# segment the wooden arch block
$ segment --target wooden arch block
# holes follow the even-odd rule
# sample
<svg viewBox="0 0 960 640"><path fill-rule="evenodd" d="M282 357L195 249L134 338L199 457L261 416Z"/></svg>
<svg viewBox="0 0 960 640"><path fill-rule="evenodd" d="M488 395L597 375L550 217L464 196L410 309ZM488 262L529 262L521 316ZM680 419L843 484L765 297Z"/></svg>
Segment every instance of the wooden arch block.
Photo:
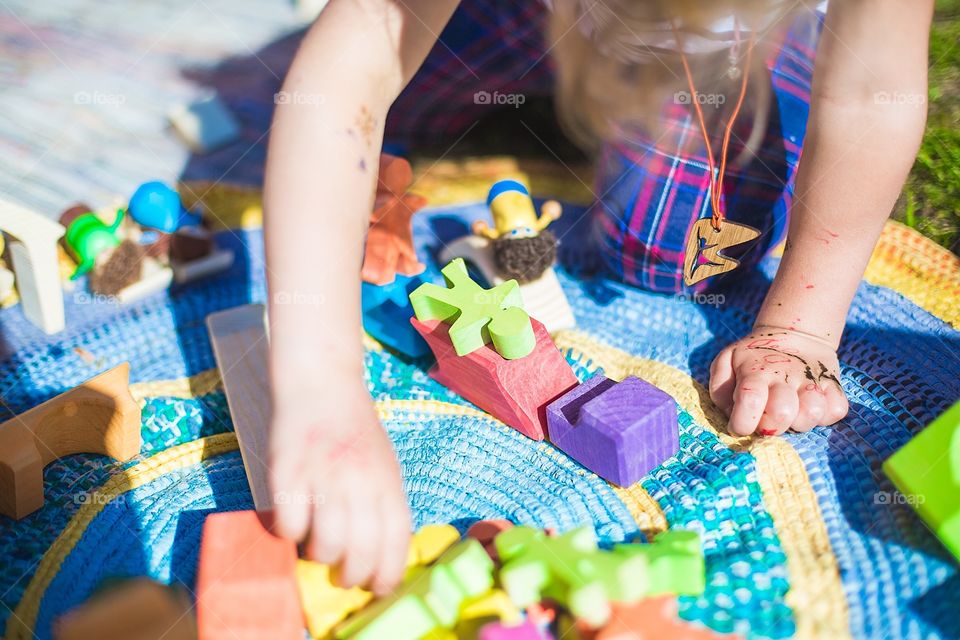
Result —
<svg viewBox="0 0 960 640"><path fill-rule="evenodd" d="M141 443L140 433L141 421L139 406L129 391L129 363L124 363L11 419L0 425L0 513L19 520L43 506L43 470L46 465L61 457L78 453L91 453L105 455L120 461L128 460L139 454Z"/></svg>

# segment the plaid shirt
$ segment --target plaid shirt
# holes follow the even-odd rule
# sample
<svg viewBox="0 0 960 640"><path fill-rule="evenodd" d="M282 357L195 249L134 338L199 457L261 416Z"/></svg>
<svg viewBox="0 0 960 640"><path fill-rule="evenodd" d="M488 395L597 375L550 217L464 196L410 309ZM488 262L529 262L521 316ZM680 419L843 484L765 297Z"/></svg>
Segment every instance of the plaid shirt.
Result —
<svg viewBox="0 0 960 640"><path fill-rule="evenodd" d="M622 281L648 290L672 293L686 291L681 272L686 235L696 219L710 216L708 168L702 136L691 105L672 101L663 107L657 137L632 131L626 140L604 145L599 158L592 211L595 247L605 267ZM446 139L451 143L494 106L494 94L550 95L554 72L544 44L545 8L538 0L483 2L464 0L419 71L395 103L387 121L387 140ZM785 237L789 208L808 114L815 45L823 16L802 16L784 35L767 63L772 91L766 130L758 149L741 167L729 166L723 185L724 210L729 219L756 227L763 233L757 241L727 251L746 268L754 265ZM738 118L729 150L730 161L738 157L750 135L754 117L745 107ZM712 147L718 151L724 122L714 117ZM722 281L727 275L707 280L694 287L698 291ZM703 106L709 120L711 106ZM720 110L725 119L730 109Z"/></svg>

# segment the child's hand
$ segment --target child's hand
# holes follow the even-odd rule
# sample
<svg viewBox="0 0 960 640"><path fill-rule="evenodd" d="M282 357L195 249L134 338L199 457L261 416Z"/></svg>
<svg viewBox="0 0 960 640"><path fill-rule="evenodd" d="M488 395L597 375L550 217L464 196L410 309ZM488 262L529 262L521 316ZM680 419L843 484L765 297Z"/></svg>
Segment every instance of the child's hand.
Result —
<svg viewBox="0 0 960 640"><path fill-rule="evenodd" d="M302 399L282 403L275 408L272 438L271 480L275 503L275 525L278 534L305 543L306 557L326 564L339 565L338 581L341 586L368 585L380 596L388 592L401 580L406 564L411 524L397 459L391 444L375 413L371 398L361 383L346 386L337 384L313 394L301 394Z"/></svg>
<svg viewBox="0 0 960 640"><path fill-rule="evenodd" d="M839 363L833 346L813 336L775 327L756 327L750 335L728 346L720 352L711 365L709 389L711 398L730 417L728 428L732 434L748 435L757 431L763 435L779 435L788 429L807 431L818 425L830 425L843 418L848 412L848 402L839 383Z"/></svg>

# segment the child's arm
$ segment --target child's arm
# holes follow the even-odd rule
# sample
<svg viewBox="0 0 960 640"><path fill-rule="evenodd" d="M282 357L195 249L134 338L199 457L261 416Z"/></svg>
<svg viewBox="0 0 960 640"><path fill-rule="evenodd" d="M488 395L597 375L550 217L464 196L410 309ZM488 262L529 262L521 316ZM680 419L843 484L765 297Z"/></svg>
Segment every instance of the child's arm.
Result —
<svg viewBox="0 0 960 640"><path fill-rule="evenodd" d="M264 190L266 255L269 287L271 389L274 411L271 427L271 483L275 495L277 528L280 534L306 543L308 557L328 563L341 563L341 582L347 585L371 583L381 593L398 581L405 566L410 521L394 451L378 420L363 378L359 276L364 235L369 223L387 109L422 62L456 5L456 0L333 0L307 33L284 82L272 126Z"/></svg>
<svg viewBox="0 0 960 640"><path fill-rule="evenodd" d="M712 365L710 388L715 402L730 414L730 430L735 433L780 433L789 428L800 430L833 423L845 416L849 406L838 382L837 349L849 307L876 242L911 167L922 137L926 117L928 36L934 0L849 0L831 3L816 57L810 116L792 209L786 251L751 335L723 350Z"/></svg>

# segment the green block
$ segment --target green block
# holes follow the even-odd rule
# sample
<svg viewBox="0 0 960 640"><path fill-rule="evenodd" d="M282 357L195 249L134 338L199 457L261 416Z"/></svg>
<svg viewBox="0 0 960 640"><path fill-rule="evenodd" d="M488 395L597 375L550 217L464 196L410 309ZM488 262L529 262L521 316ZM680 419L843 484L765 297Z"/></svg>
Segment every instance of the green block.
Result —
<svg viewBox="0 0 960 640"><path fill-rule="evenodd" d="M549 537L544 532L526 527L515 527L499 534L495 540L498 554L503 564L500 574L501 584L518 607L525 607L549 597L568 607L573 614L595 626L603 625L610 616L610 601L630 601L638 599L647 592L648 578L645 568L646 558L635 558L598 549L594 531L588 527L580 528L559 536Z"/></svg>
<svg viewBox="0 0 960 640"><path fill-rule="evenodd" d="M457 355L464 356L492 342L494 348L504 359L518 359L529 355L534 349L536 341L530 319L524 310L518 283L514 280L507 281L491 289L485 289L470 278L463 259L457 258L441 269L448 288L429 283L423 284L409 295L417 320L440 320L450 325L449 336Z"/></svg>
<svg viewBox="0 0 960 640"><path fill-rule="evenodd" d="M492 588L494 564L478 540L468 539L452 547L431 566L417 568L408 573L406 580L393 594L376 602L351 618L338 628L335 635L336 639L373 640L416 640L440 629L452 629L458 620L461 606L465 600L485 594Z"/></svg>
<svg viewBox="0 0 960 640"><path fill-rule="evenodd" d="M959 401L883 463L883 470L928 526L955 557L960 561L960 403Z"/></svg>
<svg viewBox="0 0 960 640"><path fill-rule="evenodd" d="M615 553L634 558L643 558L649 578L646 596L666 594L685 595L701 595L705 588L705 559L701 548L699 536L696 532L685 530L668 530L658 535L651 544L631 544L617 545L614 549Z"/></svg>

